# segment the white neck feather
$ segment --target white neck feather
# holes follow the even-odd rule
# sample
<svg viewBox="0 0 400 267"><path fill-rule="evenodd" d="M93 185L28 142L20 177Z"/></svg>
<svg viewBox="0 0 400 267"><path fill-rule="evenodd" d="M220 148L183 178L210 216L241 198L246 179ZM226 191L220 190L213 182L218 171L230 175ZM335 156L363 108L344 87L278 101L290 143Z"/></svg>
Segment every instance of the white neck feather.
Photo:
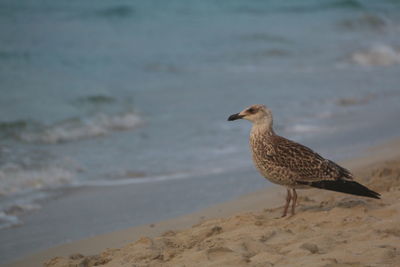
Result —
<svg viewBox="0 0 400 267"><path fill-rule="evenodd" d="M251 134L254 135L271 135L275 134L272 125L272 120L259 120L261 121L254 122L251 130Z"/></svg>

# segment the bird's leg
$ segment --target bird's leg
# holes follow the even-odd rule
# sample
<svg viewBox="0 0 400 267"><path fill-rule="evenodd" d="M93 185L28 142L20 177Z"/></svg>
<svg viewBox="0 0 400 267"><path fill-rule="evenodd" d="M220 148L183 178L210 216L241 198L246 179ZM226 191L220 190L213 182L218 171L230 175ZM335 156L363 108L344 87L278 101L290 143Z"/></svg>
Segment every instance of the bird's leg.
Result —
<svg viewBox="0 0 400 267"><path fill-rule="evenodd" d="M297 199L297 194L295 189L293 189L293 195L292 204L291 215L293 216L295 214L295 210Z"/></svg>
<svg viewBox="0 0 400 267"><path fill-rule="evenodd" d="M292 196L290 192L290 189L287 189L286 203L284 209L282 216L283 217L285 217L287 215L287 211L291 200Z"/></svg>

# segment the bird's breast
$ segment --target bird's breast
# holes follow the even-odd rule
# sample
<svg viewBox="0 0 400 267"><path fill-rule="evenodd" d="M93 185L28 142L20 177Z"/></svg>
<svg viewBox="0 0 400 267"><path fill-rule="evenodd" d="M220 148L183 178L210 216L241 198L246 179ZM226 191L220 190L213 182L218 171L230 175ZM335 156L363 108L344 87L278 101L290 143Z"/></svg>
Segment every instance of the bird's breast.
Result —
<svg viewBox="0 0 400 267"><path fill-rule="evenodd" d="M256 167L262 176L266 178L270 181L274 183L287 186L291 184L293 180L292 178L292 174L288 168L285 168L276 161L281 158L276 153L272 140L268 136L264 136L250 135L250 146L252 154L253 161Z"/></svg>

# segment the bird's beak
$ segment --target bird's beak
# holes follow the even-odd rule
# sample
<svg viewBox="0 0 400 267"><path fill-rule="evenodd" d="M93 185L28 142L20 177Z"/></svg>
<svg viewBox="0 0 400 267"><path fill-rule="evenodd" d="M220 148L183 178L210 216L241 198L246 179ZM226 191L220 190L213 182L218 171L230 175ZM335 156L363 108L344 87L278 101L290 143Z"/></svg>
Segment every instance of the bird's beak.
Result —
<svg viewBox="0 0 400 267"><path fill-rule="evenodd" d="M241 119L245 116L244 115L240 115L240 113L235 113L237 114L234 114L230 116L229 115L228 121L232 121L234 120Z"/></svg>

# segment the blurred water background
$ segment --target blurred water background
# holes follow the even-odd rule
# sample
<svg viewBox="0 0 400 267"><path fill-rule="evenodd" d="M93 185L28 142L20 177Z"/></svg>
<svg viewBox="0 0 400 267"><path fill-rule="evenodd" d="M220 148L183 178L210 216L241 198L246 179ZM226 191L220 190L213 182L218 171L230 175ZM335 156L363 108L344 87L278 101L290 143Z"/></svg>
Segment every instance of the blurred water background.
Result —
<svg viewBox="0 0 400 267"><path fill-rule="evenodd" d="M310 146L325 156L335 159L350 157L372 144L399 135L400 93L400 1L390 0L373 1L347 0L261 1L217 0L75 1L0 0L0 229L24 224L19 215L27 211L39 209L46 199L60 193L65 188L88 186L106 186L149 183L156 188L157 182L181 179L201 179L210 175L229 173L252 168L247 142L250 124L246 122L228 123L227 117L254 103L266 104L274 111L276 132ZM239 182L236 187L247 186L244 178L242 186Z"/></svg>

